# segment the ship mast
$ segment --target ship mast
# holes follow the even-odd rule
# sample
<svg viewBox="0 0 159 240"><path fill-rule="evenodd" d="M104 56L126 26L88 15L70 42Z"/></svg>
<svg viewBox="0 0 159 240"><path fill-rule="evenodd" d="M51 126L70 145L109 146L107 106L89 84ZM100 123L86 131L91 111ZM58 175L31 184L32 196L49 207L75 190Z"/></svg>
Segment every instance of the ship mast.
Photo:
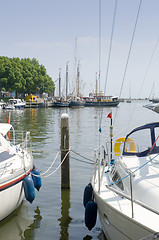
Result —
<svg viewBox="0 0 159 240"><path fill-rule="evenodd" d="M59 98L61 98L61 68L59 68Z"/></svg>
<svg viewBox="0 0 159 240"><path fill-rule="evenodd" d="M79 96L79 79L80 75L79 66L79 62L78 60L77 72L76 85L76 92L78 98Z"/></svg>
<svg viewBox="0 0 159 240"><path fill-rule="evenodd" d="M67 61L66 68L66 100L67 102L68 94L68 63Z"/></svg>

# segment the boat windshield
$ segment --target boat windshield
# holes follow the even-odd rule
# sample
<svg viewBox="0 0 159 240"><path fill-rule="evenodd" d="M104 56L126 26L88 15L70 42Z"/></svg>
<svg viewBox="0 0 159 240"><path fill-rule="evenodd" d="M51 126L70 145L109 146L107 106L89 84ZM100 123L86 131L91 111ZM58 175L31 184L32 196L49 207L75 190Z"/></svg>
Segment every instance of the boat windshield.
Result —
<svg viewBox="0 0 159 240"><path fill-rule="evenodd" d="M145 156L149 154L159 153L159 123L154 123L152 124L148 124L137 128L130 132L125 139L124 147L123 151L123 155L128 155Z"/></svg>

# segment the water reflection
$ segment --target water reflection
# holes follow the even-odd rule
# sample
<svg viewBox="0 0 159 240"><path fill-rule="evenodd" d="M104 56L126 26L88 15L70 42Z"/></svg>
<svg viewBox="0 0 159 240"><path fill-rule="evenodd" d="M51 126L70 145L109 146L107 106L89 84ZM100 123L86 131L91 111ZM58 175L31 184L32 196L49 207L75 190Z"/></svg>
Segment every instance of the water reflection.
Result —
<svg viewBox="0 0 159 240"><path fill-rule="evenodd" d="M58 219L59 222L60 220L60 224L59 224L61 228L60 235L61 235L59 239L60 240L68 240L69 238L69 232L68 234L69 225L72 219L69 215L70 203L70 190L68 189L62 189L61 192L61 218Z"/></svg>
<svg viewBox="0 0 159 240"><path fill-rule="evenodd" d="M36 229L40 227L40 222L42 218L40 215L40 211L38 207L37 208L35 211L36 215L34 216L34 220L31 220L29 217L28 212L29 210L26 204L23 202L21 206L9 217L5 220L0 223L0 239L11 240L15 239L18 240L33 240L34 238L35 233Z"/></svg>
<svg viewBox="0 0 159 240"><path fill-rule="evenodd" d="M39 229L40 227L40 223L42 219L42 217L41 217L39 208L38 205L35 211L34 220L32 224L28 226L28 227L24 232L24 240L33 240L35 236L36 229Z"/></svg>

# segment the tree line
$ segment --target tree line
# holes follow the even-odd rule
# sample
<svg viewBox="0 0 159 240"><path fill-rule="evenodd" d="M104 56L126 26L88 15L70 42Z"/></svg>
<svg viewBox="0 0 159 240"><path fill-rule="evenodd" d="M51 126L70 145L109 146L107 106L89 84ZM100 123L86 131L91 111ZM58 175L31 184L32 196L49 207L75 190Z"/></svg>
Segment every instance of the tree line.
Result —
<svg viewBox="0 0 159 240"><path fill-rule="evenodd" d="M16 92L16 96L19 94L31 94L39 93L41 94L45 92L46 93L50 93L54 91L55 89L55 85L52 79L46 72L46 70L44 66L39 64L39 63L34 57L33 59L25 58L20 59L18 58L10 58L2 56L0 56L0 90L5 91L13 92L14 91Z"/></svg>

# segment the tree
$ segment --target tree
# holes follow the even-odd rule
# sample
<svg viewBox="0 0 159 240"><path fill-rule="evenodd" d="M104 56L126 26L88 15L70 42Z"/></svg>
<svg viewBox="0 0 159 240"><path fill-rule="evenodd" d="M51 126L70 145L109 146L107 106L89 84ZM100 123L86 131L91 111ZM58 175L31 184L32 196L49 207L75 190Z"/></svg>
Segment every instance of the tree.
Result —
<svg viewBox="0 0 159 240"><path fill-rule="evenodd" d="M28 93L28 94L33 93L33 94L46 92L47 93L53 92L55 88L55 85L50 76L48 75L44 66L39 64L39 63L35 58L31 59L27 58L22 59L16 58L10 58L1 56L0 59L0 83L1 89L8 91L16 91L16 95L20 94L19 93L23 94Z"/></svg>

